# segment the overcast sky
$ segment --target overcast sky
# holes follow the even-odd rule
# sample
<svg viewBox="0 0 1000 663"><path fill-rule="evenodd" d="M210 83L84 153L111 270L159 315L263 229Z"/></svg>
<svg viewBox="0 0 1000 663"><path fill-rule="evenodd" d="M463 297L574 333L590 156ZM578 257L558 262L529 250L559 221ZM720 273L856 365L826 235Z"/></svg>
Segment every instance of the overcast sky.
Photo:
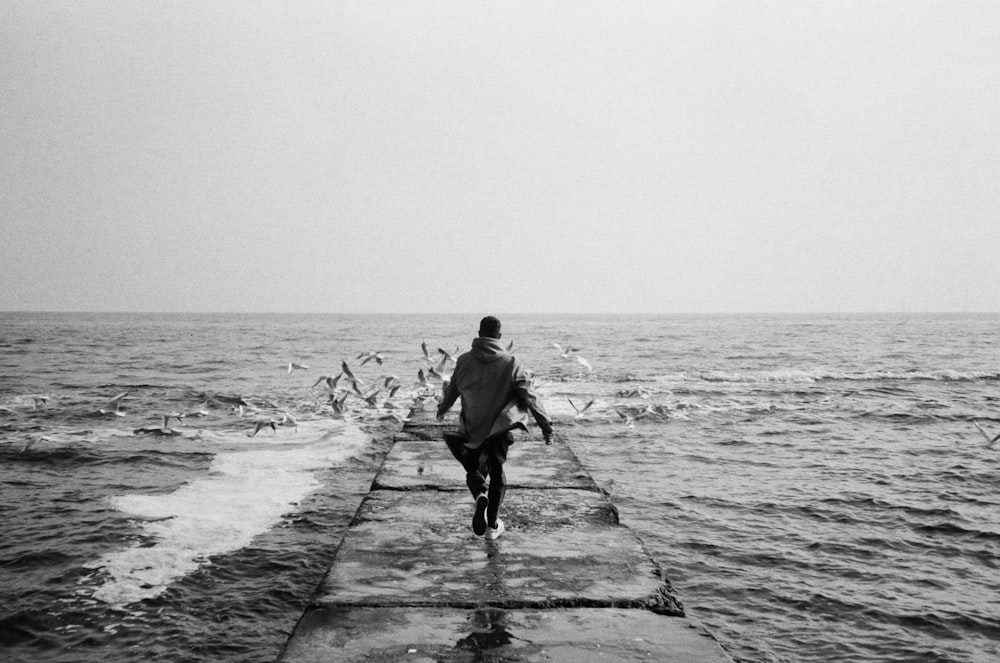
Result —
<svg viewBox="0 0 1000 663"><path fill-rule="evenodd" d="M0 14L0 310L554 313L559 312L1000 311L1000 3L948 1L503 2L204 2L3 0Z"/></svg>

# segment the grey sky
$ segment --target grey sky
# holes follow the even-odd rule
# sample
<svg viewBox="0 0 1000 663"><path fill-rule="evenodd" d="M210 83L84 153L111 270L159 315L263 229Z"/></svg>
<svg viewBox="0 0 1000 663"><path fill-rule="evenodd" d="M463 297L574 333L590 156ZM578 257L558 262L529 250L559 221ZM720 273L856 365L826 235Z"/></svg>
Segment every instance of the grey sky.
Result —
<svg viewBox="0 0 1000 663"><path fill-rule="evenodd" d="M47 2L8 0L0 4L0 310L435 312L999 311L1000 302L1000 2L578 2Z"/></svg>

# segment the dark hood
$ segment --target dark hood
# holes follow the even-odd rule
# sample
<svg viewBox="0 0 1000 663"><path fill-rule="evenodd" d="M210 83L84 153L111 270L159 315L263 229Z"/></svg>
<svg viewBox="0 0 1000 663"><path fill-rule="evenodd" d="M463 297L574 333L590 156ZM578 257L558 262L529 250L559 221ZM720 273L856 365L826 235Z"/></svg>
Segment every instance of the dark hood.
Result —
<svg viewBox="0 0 1000 663"><path fill-rule="evenodd" d="M498 339L487 337L479 337L473 340L472 345L471 354L479 361L485 363L491 363L507 355L506 349Z"/></svg>

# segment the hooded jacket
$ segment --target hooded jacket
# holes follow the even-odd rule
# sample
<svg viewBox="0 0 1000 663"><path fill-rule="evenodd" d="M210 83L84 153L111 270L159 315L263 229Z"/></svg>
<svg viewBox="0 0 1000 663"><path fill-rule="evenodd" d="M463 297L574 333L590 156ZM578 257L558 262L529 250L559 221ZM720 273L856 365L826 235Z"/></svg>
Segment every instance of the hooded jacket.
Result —
<svg viewBox="0 0 1000 663"><path fill-rule="evenodd" d="M478 449L489 437L518 427L525 428L526 410L530 412L545 435L552 434L552 421L534 393L529 378L518 360L508 353L497 338L479 337L473 340L471 350L459 356L450 381L445 388L438 412L439 417L449 410L460 396L461 408L459 433L467 439L466 446Z"/></svg>

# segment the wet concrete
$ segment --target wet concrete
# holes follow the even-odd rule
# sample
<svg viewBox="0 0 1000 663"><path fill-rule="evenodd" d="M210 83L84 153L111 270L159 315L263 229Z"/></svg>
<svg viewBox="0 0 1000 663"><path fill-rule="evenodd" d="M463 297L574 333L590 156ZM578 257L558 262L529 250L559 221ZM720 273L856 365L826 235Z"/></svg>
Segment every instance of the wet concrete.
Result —
<svg viewBox="0 0 1000 663"><path fill-rule="evenodd" d="M494 542L471 532L472 498L465 486L464 472L442 441L442 427L429 412L415 412L385 459L342 542L332 566L288 642L281 660L292 662L319 661L632 661L636 660L718 662L730 661L716 641L688 618L661 569L631 530L620 523L614 505L592 480L568 446L558 443L548 446L528 435L512 446L506 467L509 489L500 514L508 530Z"/></svg>

